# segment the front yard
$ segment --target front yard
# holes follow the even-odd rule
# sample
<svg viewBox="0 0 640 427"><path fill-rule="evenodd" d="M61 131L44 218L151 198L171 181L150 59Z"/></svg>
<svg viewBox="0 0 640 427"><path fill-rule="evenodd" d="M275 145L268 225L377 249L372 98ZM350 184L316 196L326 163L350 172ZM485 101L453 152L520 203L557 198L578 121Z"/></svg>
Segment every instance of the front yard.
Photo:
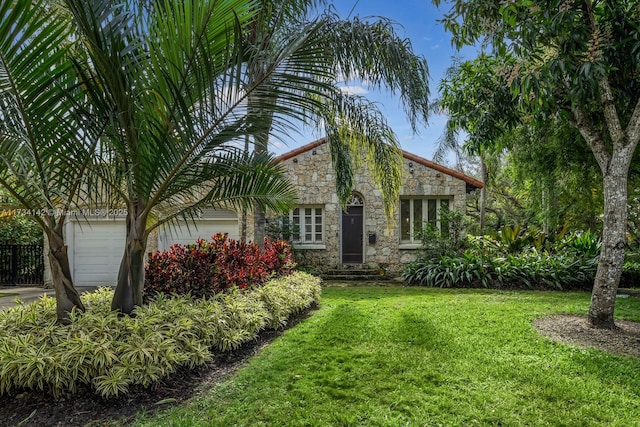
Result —
<svg viewBox="0 0 640 427"><path fill-rule="evenodd" d="M511 292L388 287L325 288L322 295L322 307L310 318L287 332L265 349L244 368L190 402L153 415L139 417L136 425L207 426L274 426L278 425L345 426L410 426L465 425L554 426L558 425L621 426L640 425L640 363L637 358L560 344L541 337L531 324L535 318L555 314L586 314L590 296L585 293L533 292ZM617 318L640 321L640 299L618 299Z"/></svg>

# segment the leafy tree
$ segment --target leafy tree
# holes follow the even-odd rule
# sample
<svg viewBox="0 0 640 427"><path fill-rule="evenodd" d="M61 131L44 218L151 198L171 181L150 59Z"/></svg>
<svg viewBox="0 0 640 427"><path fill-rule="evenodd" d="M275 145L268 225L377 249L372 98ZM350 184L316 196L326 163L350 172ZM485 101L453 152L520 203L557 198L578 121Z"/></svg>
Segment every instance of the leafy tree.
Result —
<svg viewBox="0 0 640 427"><path fill-rule="evenodd" d="M498 59L483 54L473 61L455 62L448 70L440 85L441 98L439 102L444 111L450 116L443 136L444 146L453 146L458 134L463 131L467 136L463 147L469 152L480 156L480 172L483 182L488 182L488 176L486 159L490 154L499 155L501 149L497 144L501 136L519 121L519 115L501 70L514 60L508 57ZM480 230L484 230L487 193L486 185L481 189L480 200Z"/></svg>
<svg viewBox="0 0 640 427"><path fill-rule="evenodd" d="M510 134L509 154L507 160L511 177L517 189L516 196L520 198L528 211L530 218L549 234L562 229L589 230L600 232L601 226L599 215L602 210L602 185L598 166L586 144L579 144L581 137L576 129L559 117L554 120L523 125Z"/></svg>
<svg viewBox="0 0 640 427"><path fill-rule="evenodd" d="M638 1L591 0L551 0L543 4L522 0L509 2L476 0L459 0L454 2L443 23L453 35L454 43L459 46L484 42L502 55L508 52L518 59L509 76L513 92L523 104L547 114L560 113L577 128L596 159L603 176L604 208L602 252L594 285L589 313L589 322L593 327L615 328L613 316L617 289L622 269L626 240L628 174L632 157L640 137L640 86L637 71L640 60L638 56L640 7Z"/></svg>
<svg viewBox="0 0 640 427"><path fill-rule="evenodd" d="M25 216L22 216L9 214L8 216L0 216L0 243L7 244L22 244L26 245L33 244L42 244L43 237L42 230L35 221Z"/></svg>

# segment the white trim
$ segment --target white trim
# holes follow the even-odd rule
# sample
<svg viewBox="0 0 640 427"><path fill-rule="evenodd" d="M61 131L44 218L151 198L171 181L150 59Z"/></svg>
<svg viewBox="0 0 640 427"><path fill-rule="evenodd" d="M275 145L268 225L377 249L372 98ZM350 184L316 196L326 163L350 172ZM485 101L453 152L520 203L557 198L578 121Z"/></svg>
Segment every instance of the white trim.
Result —
<svg viewBox="0 0 640 427"><path fill-rule="evenodd" d="M412 243L402 243L399 245L399 249L402 250L415 250L419 249L421 245L420 244Z"/></svg>
<svg viewBox="0 0 640 427"><path fill-rule="evenodd" d="M318 204L304 204L297 206L290 211L287 216L288 222L288 227L295 227L294 220L294 211L298 209L298 228L297 232L293 231L289 234L289 239L295 247L308 248L317 248L326 244L326 210L324 205ZM305 228L308 224L306 222L306 209L311 209L311 240L307 241ZM320 240L316 239L317 229L316 231L317 223L317 209L319 209L321 221ZM297 241L295 238L296 234L298 237Z"/></svg>
<svg viewBox="0 0 640 427"><path fill-rule="evenodd" d="M307 250L325 250L327 245L323 244L303 244L293 243L293 247L294 249Z"/></svg>

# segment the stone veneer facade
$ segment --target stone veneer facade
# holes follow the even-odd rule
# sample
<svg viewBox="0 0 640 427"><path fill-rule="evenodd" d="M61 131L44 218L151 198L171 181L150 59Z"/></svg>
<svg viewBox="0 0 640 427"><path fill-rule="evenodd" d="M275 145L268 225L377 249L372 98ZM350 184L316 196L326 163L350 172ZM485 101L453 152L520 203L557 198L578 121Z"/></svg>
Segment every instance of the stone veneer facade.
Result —
<svg viewBox="0 0 640 427"><path fill-rule="evenodd" d="M323 207L324 213L324 245L309 246L298 245L299 252L302 252L301 262L313 265L320 270L340 269L344 267L341 258L341 209L335 189L335 174L333 169L329 147L322 139L283 155L279 159L285 167L292 182L298 188L299 206L310 205ZM397 205L393 222L388 224L385 217L382 197L367 166L363 164L355 178L354 192L362 196L364 204L364 263L358 267L373 268L384 266L391 272L398 272L404 264L415 260L417 245L400 244L400 223L399 200ZM449 198L452 208L464 210L467 189L481 187L483 183L459 173L408 153L404 153L403 183L400 191L401 197L430 197ZM376 235L376 243L369 243L368 237L371 233ZM441 170L435 169L426 165L432 165Z"/></svg>
<svg viewBox="0 0 640 427"><path fill-rule="evenodd" d="M286 169L291 181L298 190L300 206L323 207L323 244L310 246L294 245L299 263L313 265L320 271L340 269L346 266L341 262L341 209L335 189L335 177L328 145L322 139L282 155L278 159ZM400 241L400 223L399 200L393 220L389 225L385 218L382 196L365 164L356 175L354 190L364 201L363 250L364 263L354 266L364 268L377 268L384 265L390 272L398 272L404 264L415 260L417 245L403 245ZM481 182L455 171L408 153L404 153L403 181L400 193L402 197L430 197L449 198L452 208L464 210L467 190L483 187ZM254 241L256 237L253 212L247 212L247 240ZM153 231L148 240L147 253L154 253L158 248L158 231ZM51 277L48 262L45 262L45 284L51 285ZM376 243L368 243L369 234L376 234ZM238 226L241 227L241 215L238 214ZM45 254L49 253L45 237Z"/></svg>

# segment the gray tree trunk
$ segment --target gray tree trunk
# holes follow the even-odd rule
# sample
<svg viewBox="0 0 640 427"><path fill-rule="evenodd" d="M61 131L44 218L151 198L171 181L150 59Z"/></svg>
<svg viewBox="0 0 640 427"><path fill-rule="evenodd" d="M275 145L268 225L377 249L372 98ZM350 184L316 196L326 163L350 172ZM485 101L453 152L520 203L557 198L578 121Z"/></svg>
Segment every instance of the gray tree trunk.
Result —
<svg viewBox="0 0 640 427"><path fill-rule="evenodd" d="M486 195L487 177L487 173L486 164L484 159L481 155L480 162L480 171L482 180L484 184L480 191L480 231L483 232L485 228L486 222L485 218L486 214Z"/></svg>
<svg viewBox="0 0 640 427"><path fill-rule="evenodd" d="M111 306L112 310L118 310L125 314L131 314L135 306L141 306L143 302L144 274L144 259L147 243L146 220L146 215L138 215L136 210L129 210L127 218L127 231L125 251L121 263L117 279L117 285ZM138 212L144 211L141 207Z"/></svg>
<svg viewBox="0 0 640 427"><path fill-rule="evenodd" d="M253 241L259 245L263 245L266 232L266 219L264 211L259 207L254 208L254 221L253 219L254 226L254 230Z"/></svg>
<svg viewBox="0 0 640 427"><path fill-rule="evenodd" d="M612 164L610 173L604 176L604 217L602 239L602 246L591 301L589 313L589 322L593 327L614 329L614 314L615 302L623 264L626 244L627 202L627 169L624 164L626 159L621 159L620 164Z"/></svg>
<svg viewBox="0 0 640 427"><path fill-rule="evenodd" d="M604 116L612 142L612 150L605 144L600 131L594 126L589 117L580 107L574 106L573 111L577 127L594 154L603 175L604 203L604 214L601 251L593 289L588 319L590 325L597 328L615 329L614 316L615 302L624 259L626 244L628 181L628 172L633 154L640 138L640 101L639 101L629 122L627 129L623 130L614 107L613 97L607 80L603 78L600 82L601 95L603 99Z"/></svg>
<svg viewBox="0 0 640 427"><path fill-rule="evenodd" d="M85 312L85 308L78 293L73 284L70 270L68 254L68 248L65 244L61 234L54 230L47 230L46 234L48 239L49 245L48 261L50 264L53 285L55 290L57 319L60 324L67 324L70 322L69 317L69 313L74 309Z"/></svg>
<svg viewBox="0 0 640 427"><path fill-rule="evenodd" d="M242 242L246 242L247 238L247 211L244 207L241 212L241 220L240 235L240 239Z"/></svg>

